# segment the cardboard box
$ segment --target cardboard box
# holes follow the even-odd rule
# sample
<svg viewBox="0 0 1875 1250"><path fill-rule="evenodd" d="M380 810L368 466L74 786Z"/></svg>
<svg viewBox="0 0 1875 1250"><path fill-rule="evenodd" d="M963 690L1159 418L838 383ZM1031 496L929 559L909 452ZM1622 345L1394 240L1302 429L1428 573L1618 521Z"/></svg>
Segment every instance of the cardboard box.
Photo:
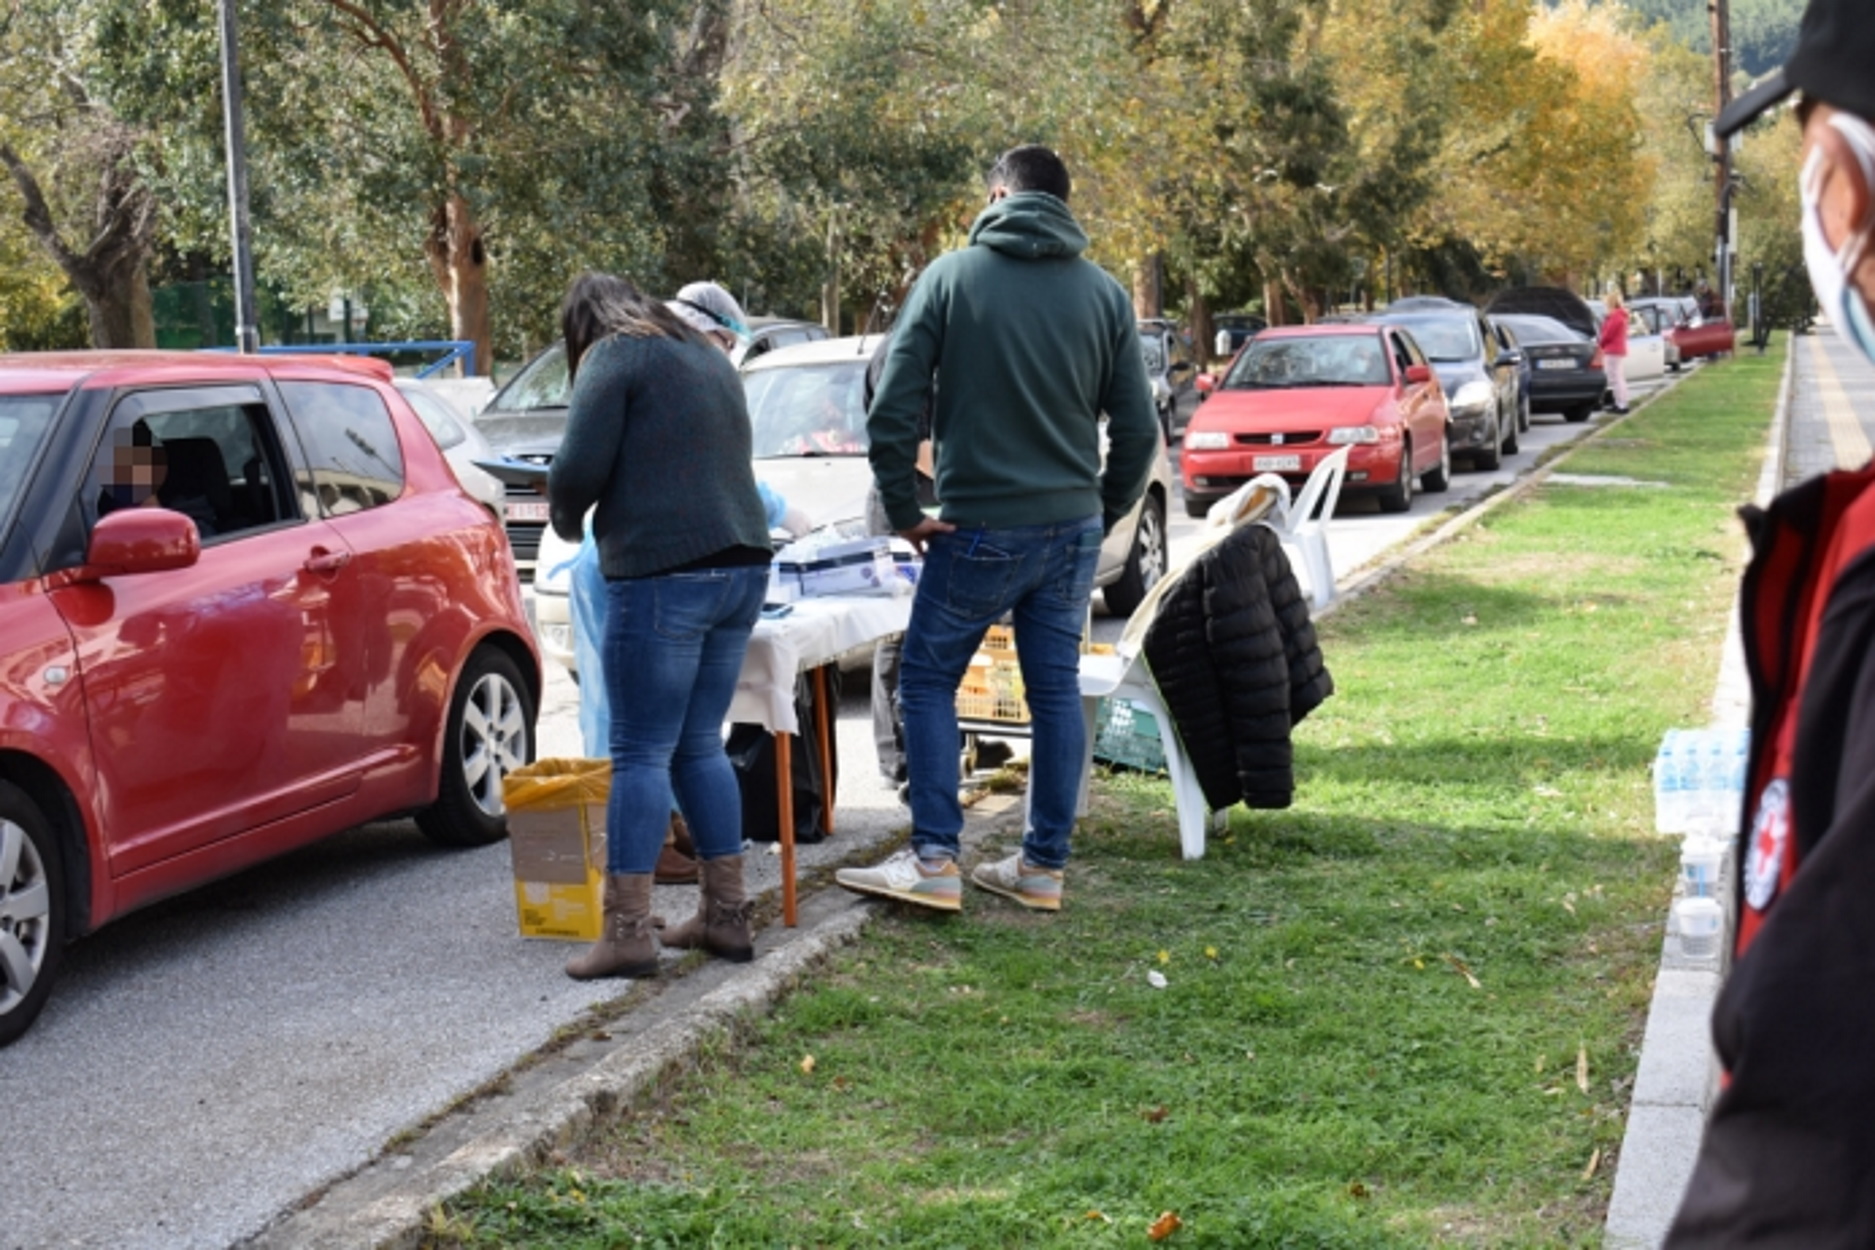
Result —
<svg viewBox="0 0 1875 1250"><path fill-rule="evenodd" d="M602 932L605 865L605 800L609 791L610 763L598 760L544 760L515 771L503 780L519 929L522 937L578 941L595 941Z"/></svg>
<svg viewBox="0 0 1875 1250"><path fill-rule="evenodd" d="M802 597L872 593L895 594L896 573L889 543L884 537L862 538L824 544L815 549L807 559L777 561L779 572L783 579L791 575L798 579Z"/></svg>

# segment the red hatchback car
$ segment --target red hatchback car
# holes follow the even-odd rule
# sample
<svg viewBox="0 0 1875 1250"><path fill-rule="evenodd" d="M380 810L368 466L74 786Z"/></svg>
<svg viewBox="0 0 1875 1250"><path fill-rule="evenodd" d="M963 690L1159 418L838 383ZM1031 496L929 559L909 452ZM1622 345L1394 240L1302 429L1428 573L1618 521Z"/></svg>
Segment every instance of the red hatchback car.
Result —
<svg viewBox="0 0 1875 1250"><path fill-rule="evenodd" d="M45 1003L66 942L134 909L368 820L410 812L431 839L450 846L482 845L505 835L501 778L532 757L541 672L524 613L512 555L498 522L464 490L381 362L132 352L0 356L0 1046L21 1036Z"/></svg>
<svg viewBox="0 0 1875 1250"><path fill-rule="evenodd" d="M1410 508L1416 480L1430 493L1446 490L1451 476L1447 402L1429 364L1408 330L1398 325L1328 324L1266 329L1247 342L1220 381L1208 375L1197 380L1206 396L1185 433L1180 462L1187 513L1198 516L1252 477L1274 472L1296 486L1306 480L1319 461L1345 445L1351 448L1345 490L1374 492L1383 511L1402 512Z"/></svg>

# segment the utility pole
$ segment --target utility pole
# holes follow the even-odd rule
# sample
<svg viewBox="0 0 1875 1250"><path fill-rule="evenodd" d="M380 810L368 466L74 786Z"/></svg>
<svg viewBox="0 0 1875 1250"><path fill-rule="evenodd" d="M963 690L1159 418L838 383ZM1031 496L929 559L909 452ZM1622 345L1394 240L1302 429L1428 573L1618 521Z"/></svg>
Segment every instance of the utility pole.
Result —
<svg viewBox="0 0 1875 1250"><path fill-rule="evenodd" d="M258 353L259 338L250 237L248 183L243 120L243 103L235 20L235 0L218 0L221 60L235 292L236 348L245 355Z"/></svg>
<svg viewBox="0 0 1875 1250"><path fill-rule="evenodd" d="M1715 289L1729 317L1733 294L1732 245L1730 231L1732 180L1730 143L1714 133L1716 223L1715 236ZM1729 0L1708 0L1716 89L1715 120L1731 99L1730 77Z"/></svg>

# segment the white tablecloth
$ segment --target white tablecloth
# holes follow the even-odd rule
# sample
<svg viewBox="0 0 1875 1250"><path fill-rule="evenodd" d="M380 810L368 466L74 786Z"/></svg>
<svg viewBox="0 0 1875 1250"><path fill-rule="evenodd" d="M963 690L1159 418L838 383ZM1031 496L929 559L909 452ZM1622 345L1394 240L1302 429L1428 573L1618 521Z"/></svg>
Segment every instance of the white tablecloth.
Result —
<svg viewBox="0 0 1875 1250"><path fill-rule="evenodd" d="M824 597L796 601L787 617L760 620L755 628L727 717L731 723L760 723L771 732L800 733L793 702L796 676L859 646L905 630L910 618L913 595L907 593L897 596Z"/></svg>

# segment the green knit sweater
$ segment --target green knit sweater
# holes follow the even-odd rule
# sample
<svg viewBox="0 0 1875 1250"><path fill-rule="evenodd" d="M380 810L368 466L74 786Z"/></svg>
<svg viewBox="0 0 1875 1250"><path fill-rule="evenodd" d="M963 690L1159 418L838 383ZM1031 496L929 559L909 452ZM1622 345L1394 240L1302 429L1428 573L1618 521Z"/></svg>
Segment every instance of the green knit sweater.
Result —
<svg viewBox="0 0 1875 1250"><path fill-rule="evenodd" d="M594 344L581 360L570 399L567 429L547 479L551 518L556 533L573 543L582 539L584 514L596 505L593 528L604 575L614 579L653 576L739 546L767 551L769 536L751 462L751 429L742 382L725 356L714 348L664 337L639 338L617 335Z"/></svg>
<svg viewBox="0 0 1875 1250"><path fill-rule="evenodd" d="M1128 295L1110 275L1080 255L1088 242L1063 201L1045 193L1025 191L990 205L974 222L969 246L937 258L920 278L900 316L868 422L871 462L881 498L894 529L910 529L922 518L915 492L914 464L920 415L935 386L933 417L937 493L945 521L996 526L1042 525L1101 515L1110 528L1141 495L1160 440L1136 324ZM1108 416L1109 456L1102 467L1098 417Z"/></svg>

